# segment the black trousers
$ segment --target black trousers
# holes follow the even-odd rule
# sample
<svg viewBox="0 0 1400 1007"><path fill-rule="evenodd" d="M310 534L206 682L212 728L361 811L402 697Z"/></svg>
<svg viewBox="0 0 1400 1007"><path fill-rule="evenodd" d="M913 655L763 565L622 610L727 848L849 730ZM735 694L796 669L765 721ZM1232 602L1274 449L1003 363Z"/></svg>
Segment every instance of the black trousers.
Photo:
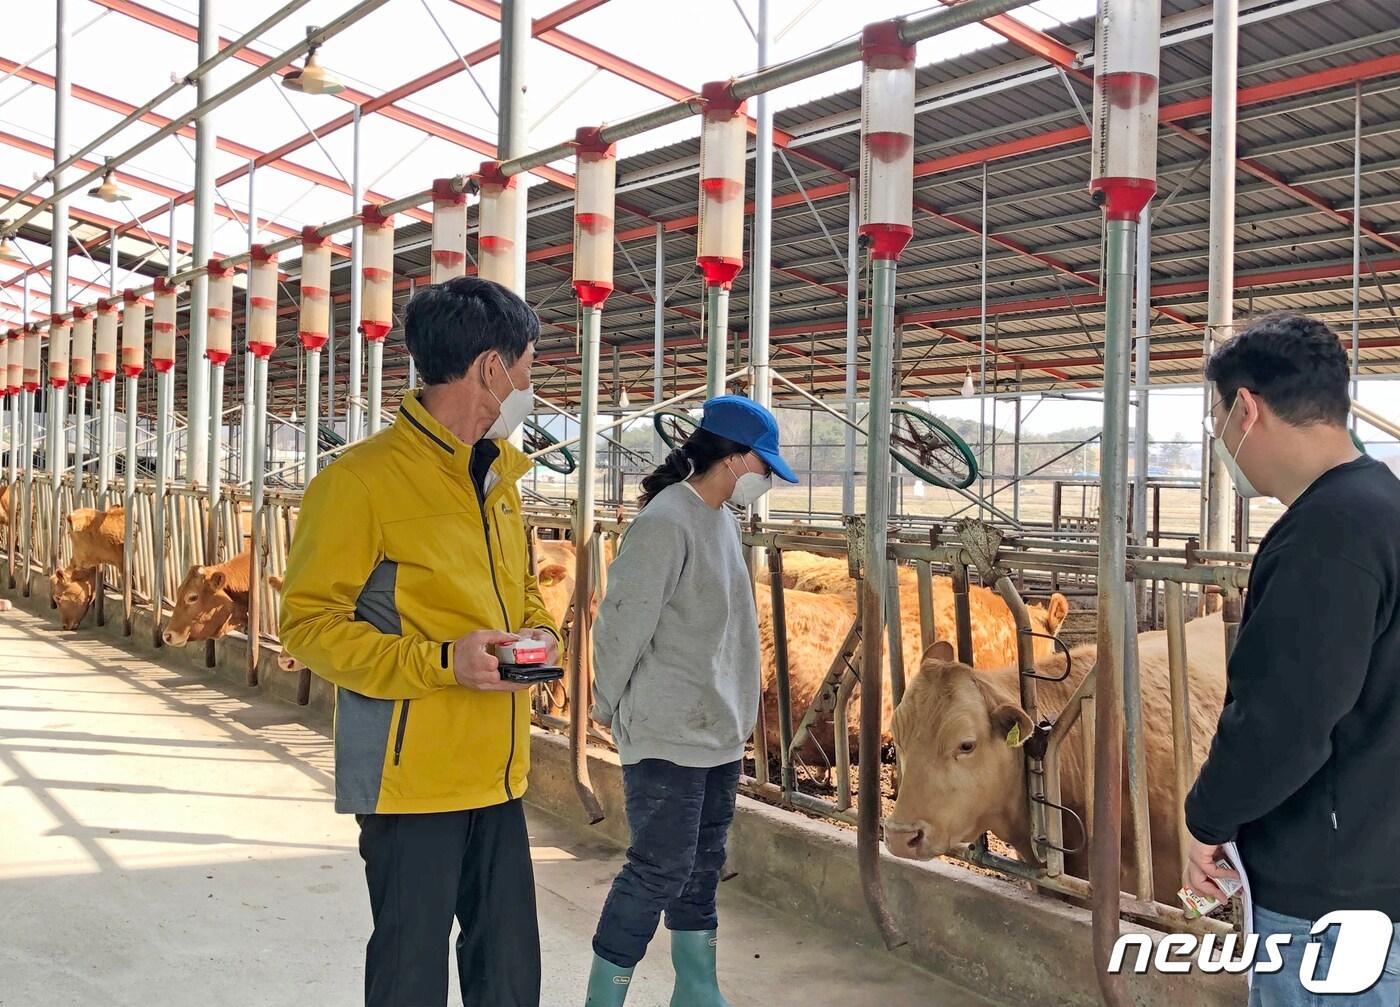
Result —
<svg viewBox="0 0 1400 1007"><path fill-rule="evenodd" d="M359 848L364 861L374 924L366 955L365 1007L445 1007L448 995L448 942L454 915L462 929L455 946L461 995L464 1007L539 1007L541 975L539 936L530 848L522 803L518 800L478 810L442 813L356 816L361 828Z"/></svg>
<svg viewBox="0 0 1400 1007"><path fill-rule="evenodd" d="M595 954L620 968L633 968L643 957L664 912L669 931L707 931L717 929L716 893L726 856L727 836L734 814L741 763L735 762L712 768L688 768L655 758L623 767L626 810L631 836L624 866L613 882L593 939Z"/></svg>

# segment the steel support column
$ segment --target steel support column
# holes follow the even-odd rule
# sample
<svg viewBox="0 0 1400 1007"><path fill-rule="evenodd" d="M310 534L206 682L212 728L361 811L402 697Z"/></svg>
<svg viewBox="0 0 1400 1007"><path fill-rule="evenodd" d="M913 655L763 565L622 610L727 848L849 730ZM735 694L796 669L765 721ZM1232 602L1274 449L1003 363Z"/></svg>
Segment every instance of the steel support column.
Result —
<svg viewBox="0 0 1400 1007"><path fill-rule="evenodd" d="M163 601L165 590L166 497L168 486L170 455L168 444L171 425L170 410L174 371L158 371L156 375L157 392L155 493L153 503L152 537L153 567L152 591L153 627L152 646L159 648L163 645L162 633L163 621ZM132 512L128 510L127 525L132 522ZM211 526L215 523L211 513Z"/></svg>
<svg viewBox="0 0 1400 1007"><path fill-rule="evenodd" d="M590 704L591 604L596 565L602 562L601 550L595 548L594 528L596 521L595 483L597 460L598 395L601 328L601 305L581 306L582 348L577 482L577 497L573 529L576 557L573 630L574 652L570 659L571 682L570 740L576 789L591 823L602 821L603 814L590 785L587 761L587 710Z"/></svg>
<svg viewBox="0 0 1400 1007"><path fill-rule="evenodd" d="M528 125L526 121L526 103L527 91L526 74L528 45L532 35L529 0L501 0L501 28L497 159L504 160L526 154L528 145ZM529 174L519 175L516 184L521 189L516 204L515 274L519 284L518 294L524 297L526 282L527 213Z"/></svg>
<svg viewBox="0 0 1400 1007"><path fill-rule="evenodd" d="M1124 674L1126 659L1126 543L1128 424L1132 322L1133 262L1135 221L1107 219L1104 279L1107 300L1104 355L1104 401L1100 475L1101 484L1099 558L1097 570L1097 625L1098 657L1095 687L1095 735L1099 749L1095 764L1094 822L1111 823L1103 834L1116 836L1122 805ZM1102 933L1095 927L1095 961L1106 961L1109 948L1097 946L1117 934L1121 853L1117 841L1097 843L1091 855L1091 881L1094 891L1094 914L1113 923Z"/></svg>
<svg viewBox="0 0 1400 1007"><path fill-rule="evenodd" d="M334 298L328 298L328 309L327 371L325 392L326 406L326 425L334 432L336 424L335 394L336 380L336 359L337 351L335 305Z"/></svg>
<svg viewBox="0 0 1400 1007"><path fill-rule="evenodd" d="M318 463L320 415L320 388L321 350L309 350L306 354L306 382L304 466L304 485L308 485L318 469Z"/></svg>
<svg viewBox="0 0 1400 1007"><path fill-rule="evenodd" d="M384 339L368 340L368 433L371 437L380 430L382 422L382 376Z"/></svg>
<svg viewBox="0 0 1400 1007"><path fill-rule="evenodd" d="M1355 114L1355 138L1352 142L1351 183L1351 398L1354 403L1361 395L1361 84L1358 80ZM1351 414L1351 429L1353 434L1357 429L1357 415Z"/></svg>
<svg viewBox="0 0 1400 1007"><path fill-rule="evenodd" d="M1133 516L1132 541L1138 546L1145 545L1148 526L1147 499L1147 480L1149 465L1149 420L1151 272L1150 268L1151 208L1146 206L1139 217L1137 238L1135 306L1136 332L1136 388L1134 420L1134 447ZM1140 615L1145 610L1140 596L1138 610Z"/></svg>
<svg viewBox="0 0 1400 1007"><path fill-rule="evenodd" d="M357 226L352 229L351 242L349 321L349 352L347 382L347 441L353 442L363 438L365 413L362 397L362 359L364 338L360 328L361 316L362 228ZM361 113L358 105L354 111L352 141L351 215L360 213L362 208L362 196L360 162Z"/></svg>
<svg viewBox="0 0 1400 1007"><path fill-rule="evenodd" d="M1237 94L1238 28L1238 0L1214 0L1214 25L1212 59L1210 210L1209 262L1206 325L1203 350L1203 365L1214 349L1233 334ZM1223 464L1214 458L1209 437L1204 437L1202 453L1202 540L1210 550L1226 549L1230 540L1232 488ZM1203 378L1203 410L1209 416L1215 392Z"/></svg>
<svg viewBox="0 0 1400 1007"><path fill-rule="evenodd" d="M254 356L250 348L244 347L242 375L242 411L239 441L240 453L239 481L252 484L252 440L253 386ZM249 247L258 242L258 217L256 203L255 166L250 163L248 175L248 218L247 227ZM245 322L247 317L247 308L245 308Z"/></svg>
<svg viewBox="0 0 1400 1007"><path fill-rule="evenodd" d="M250 494L252 504L250 577L248 623L249 652L246 673L247 684L258 685L258 664L262 629L261 578L261 554L264 547L264 487L266 471L267 395L268 359L258 355L254 360L253 379L254 387L253 476Z"/></svg>
<svg viewBox="0 0 1400 1007"><path fill-rule="evenodd" d="M136 520L135 497L137 462L138 377L128 376L125 381L124 405L125 411L125 446L123 504L126 516L124 536L123 613L123 636L130 636L133 628L133 579L135 575L135 532Z"/></svg>
<svg viewBox="0 0 1400 1007"><path fill-rule="evenodd" d="M30 596L32 585L33 517L33 466L36 411L34 391L24 390L22 394L22 410L24 427L23 440L25 451L20 516L21 556L21 574L23 582L23 593L25 597Z"/></svg>
<svg viewBox="0 0 1400 1007"><path fill-rule="evenodd" d="M730 291L726 285L716 284L706 286L707 395L708 399L724 394L727 366L729 297Z"/></svg>
<svg viewBox="0 0 1400 1007"><path fill-rule="evenodd" d="M664 225L657 223L655 238L655 273L653 297L654 308L653 357L653 405L662 401L664 396L665 326L665 281L666 259ZM653 427L653 459L658 466L665 458L667 451L666 446L659 433Z"/></svg>
<svg viewBox="0 0 1400 1007"><path fill-rule="evenodd" d="M56 40L54 136L53 140L54 192L62 193L65 183L65 173L60 167L68 156L67 132L66 128L71 89L69 75L70 37L67 18L68 0L57 0L55 22ZM54 387L51 382L47 393L46 404L52 437L49 461L53 490L49 535L49 557L48 572L52 573L58 566L61 519L62 478L67 465L67 447L65 409L67 396L66 387ZM50 295L50 312L63 314L68 310L69 215L66 196L60 195L52 203Z"/></svg>
<svg viewBox="0 0 1400 1007"><path fill-rule="evenodd" d="M750 284L750 357L751 379L749 394L754 401L768 409L772 404L772 376L770 368L770 307L771 285L773 117L770 96L765 92L756 97L757 124L754 149L755 183L752 234L752 278ZM756 32L758 69L767 66L769 55L769 0L759 0ZM766 495L754 503L752 513L757 520L767 521L769 514L770 501ZM757 549L754 556L761 566L763 562L762 551ZM766 765L761 771L766 775Z"/></svg>
<svg viewBox="0 0 1400 1007"><path fill-rule="evenodd" d="M190 282L190 318L187 345L187 429L189 433L188 477L191 485L195 484L206 466L206 446L199 434L211 425L208 403L208 366L205 359L207 320L207 277L201 273ZM214 178L216 131L213 110L208 110L196 120L194 210L192 261L197 264L206 263L212 252L211 242L213 210L217 195ZM216 18L216 0L199 0L198 56L201 63L213 56L219 47L219 33ZM202 106L218 92L215 71L200 76L197 82L197 103Z"/></svg>
<svg viewBox="0 0 1400 1007"><path fill-rule="evenodd" d="M861 668L858 862L866 900L887 943L892 949L902 941L880 890L878 871L881 809L881 763L879 752L887 594L889 586L887 551L890 475L890 426L896 263L889 259L874 259L871 264L871 311L870 368L865 491L865 539L860 586Z"/></svg>
<svg viewBox="0 0 1400 1007"><path fill-rule="evenodd" d="M845 380L844 390L846 423L843 428L844 468L842 475L842 512L846 515L855 514L855 485L856 465L855 426L857 414L858 351L860 290L859 281L859 191L857 181L853 180L848 185L846 328Z"/></svg>

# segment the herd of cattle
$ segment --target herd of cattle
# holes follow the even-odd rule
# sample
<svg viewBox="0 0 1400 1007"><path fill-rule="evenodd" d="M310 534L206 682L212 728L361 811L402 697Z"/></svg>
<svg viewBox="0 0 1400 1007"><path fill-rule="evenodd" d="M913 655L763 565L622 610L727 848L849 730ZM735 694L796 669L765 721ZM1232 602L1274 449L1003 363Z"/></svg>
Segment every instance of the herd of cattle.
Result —
<svg viewBox="0 0 1400 1007"><path fill-rule="evenodd" d="M970 587L973 665L958 664L946 643L921 652L917 577L911 568L900 568L898 594L904 667L916 670L896 711L888 686L883 690L882 741L895 746L902 771L897 801L885 828L888 849L899 858L927 859L948 853L989 830L1015 848L1022 859L1035 860L1026 800L1025 760L1015 746L1031 736L1034 725L1020 705L1015 621L1003 598L985 587ZM794 725L816 697L841 651L856 614L856 589L845 560L785 551L783 580L790 692ZM1159 900L1172 901L1179 870L1170 688L1165 632L1148 632L1138 638L1154 876ZM178 588L162 639L170 647L214 639L247 627L252 553L245 549L224 563L191 567ZM51 576L51 589L64 629L76 629L92 606L103 566L122 577L125 516L121 506L101 511L81 507L67 516L73 562ZM1194 771L1204 761L1223 699L1225 680L1224 629L1219 614L1190 622L1186 630ZM1096 661L1093 644L1072 649L1067 663L1052 642L1070 610L1066 598L1055 593L1043 604L1029 605L1037 663L1048 680L1038 683L1041 714L1059 712ZM543 600L558 624L565 625L574 595L574 550L572 542L539 540L535 547L535 569ZM780 750L771 592L756 592L762 654L763 698L769 753ZM1064 745L1059 760L1063 804L1084 820L1086 773L1080 744ZM948 577L933 578L934 624L945 637L955 624L953 588ZM828 761L833 750L833 724L812 724L799 755L817 766ZM1135 869L1131 835L1124 829L1124 887ZM567 707L567 693L558 686L545 703L555 713ZM0 495L0 527L13 525L8 490ZM859 703L849 708L850 751L855 752ZM1081 853L1067 857L1067 870L1085 877ZM284 652L277 663L286 672L303 667ZM273 591L280 591L280 577L268 578ZM1066 839L1073 843L1073 823L1066 823Z"/></svg>

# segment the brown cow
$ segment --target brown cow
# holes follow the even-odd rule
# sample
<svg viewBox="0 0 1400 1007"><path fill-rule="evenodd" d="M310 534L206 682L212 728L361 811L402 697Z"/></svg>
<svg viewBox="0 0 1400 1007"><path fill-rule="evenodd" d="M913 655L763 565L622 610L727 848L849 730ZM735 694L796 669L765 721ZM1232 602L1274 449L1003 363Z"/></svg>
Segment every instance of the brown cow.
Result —
<svg viewBox="0 0 1400 1007"><path fill-rule="evenodd" d="M0 543L8 544L9 528L15 527L14 514L18 496L17 483L9 483L0 489Z"/></svg>
<svg viewBox="0 0 1400 1007"><path fill-rule="evenodd" d="M91 508L76 508L66 516L70 531L74 568L96 567L104 564L114 566L118 572L124 571L124 547L125 525L124 507L114 506L102 512Z"/></svg>
<svg viewBox="0 0 1400 1007"><path fill-rule="evenodd" d="M992 589L970 584L969 591L974 667L993 668L1014 662L1016 658L1016 630L1013 617L1001 596ZM847 560L794 551L784 553L784 587L817 594L854 594L856 582L850 578ZM907 655L911 636L917 641L920 627L917 576L914 569L903 565L899 569L901 625ZM950 576L934 576L933 581L934 624L939 634L951 638L956 632L954 595ZM1052 595L1047 606L1029 605L1034 632L1056 636L1069 610L1067 598L1057 593ZM1034 640L1037 657L1050 653L1054 645L1041 635ZM911 660L906 655L906 666L912 670L918 659L917 651Z"/></svg>
<svg viewBox="0 0 1400 1007"><path fill-rule="evenodd" d="M51 597L58 609L61 625L64 630L77 630L90 609L96 595L97 571L96 567L70 567L57 569L49 578Z"/></svg>
<svg viewBox="0 0 1400 1007"><path fill-rule="evenodd" d="M856 601L850 593L814 593L792 589L784 591L784 611L787 625L789 685L794 727L817 693L853 621ZM984 588L974 587L969 598L975 661L978 667L999 667L1017 660L1016 630L1013 617L1001 596ZM765 585L756 592L760 633L766 732L770 753L779 751L776 683L770 593ZM917 587L903 584L900 597L901 649L906 675L912 675L918 664L921 652ZM1049 606L1028 605L1037 659L1048 657L1054 650L1052 641L1069 609L1065 597L1055 594ZM949 578L935 578L935 626L951 634L954 626L954 602ZM809 761L823 762L821 753L832 756L832 726L823 723L803 749ZM882 693L882 741L889 741L893 712L888 655L884 659L886 683ZM852 755L856 752L859 709L857 689L848 708Z"/></svg>
<svg viewBox="0 0 1400 1007"><path fill-rule="evenodd" d="M991 831L1013 846L1022 860L1035 863L1027 804L1025 759L1015 745L1025 742L1034 726L1019 703L1019 677L1014 667L980 673L952 660L952 646L942 642L931 648L917 677L912 681L895 715L894 737L902 773L899 797L885 826L886 844L895 857L930 860ZM1140 634L1138 643L1155 894L1157 900L1174 904L1180 876L1169 673L1165 631ZM1193 776L1206 757L1226 688L1223 620L1216 614L1189 623L1186 630L1191 714ZM1082 818L1085 814L1083 749L1077 726L1059 757L1062 802ZM1096 647L1084 646L1072 651L1070 676L1063 682L1038 682L1038 702L1053 718L1096 661ZM1136 867L1130 828L1124 825L1123 884L1130 891ZM1068 872L1087 878L1085 853L1066 856ZM1058 656L1039 662L1043 674L1062 674L1065 661ZM1065 815L1066 844L1078 845L1077 826Z"/></svg>
<svg viewBox="0 0 1400 1007"><path fill-rule="evenodd" d="M564 627L569 607L572 603L575 580L575 548L573 542L562 540L541 540L536 540L534 553L536 576L543 602L557 626Z"/></svg>
<svg viewBox="0 0 1400 1007"><path fill-rule="evenodd" d="M182 646L188 642L216 639L231 631L246 629L251 568L251 552L246 549L235 557L217 565L192 567L176 592L174 609L163 635L166 646Z"/></svg>

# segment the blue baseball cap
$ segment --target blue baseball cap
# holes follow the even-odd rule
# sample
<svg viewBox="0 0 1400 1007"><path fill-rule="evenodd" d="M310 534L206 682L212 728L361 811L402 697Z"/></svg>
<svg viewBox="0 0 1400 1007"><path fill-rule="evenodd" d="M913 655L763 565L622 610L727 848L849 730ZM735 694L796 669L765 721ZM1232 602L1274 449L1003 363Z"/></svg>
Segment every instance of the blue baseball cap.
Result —
<svg viewBox="0 0 1400 1007"><path fill-rule="evenodd" d="M762 458L776 476L789 483L796 484L798 480L795 474L779 453L779 429L775 418L770 411L747 397L735 395L726 395L709 399L704 405L700 428L749 448Z"/></svg>

